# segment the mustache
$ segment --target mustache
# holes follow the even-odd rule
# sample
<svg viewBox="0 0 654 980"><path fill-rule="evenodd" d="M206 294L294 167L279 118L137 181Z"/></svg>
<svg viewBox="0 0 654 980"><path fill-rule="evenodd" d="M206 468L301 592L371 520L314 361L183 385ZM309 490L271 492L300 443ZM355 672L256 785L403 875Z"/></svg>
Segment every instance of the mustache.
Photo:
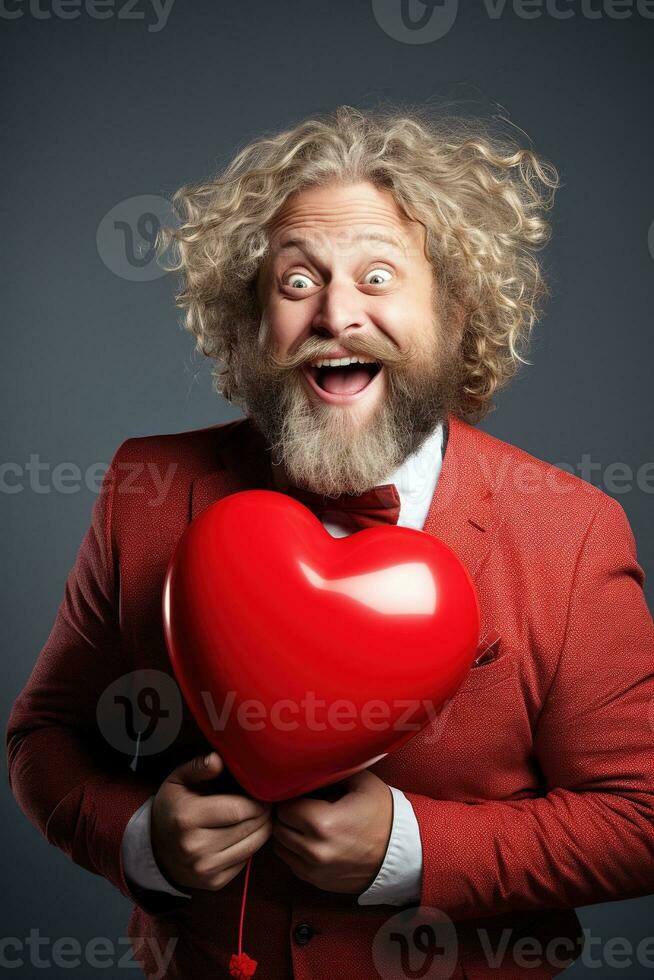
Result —
<svg viewBox="0 0 654 980"><path fill-rule="evenodd" d="M269 354L271 364L280 371L291 371L312 360L322 357L328 357L336 344L351 356L361 356L377 361L384 365L401 366L411 361L415 354L409 349L401 349L389 339L384 336L374 336L356 335L346 339L342 338L329 340L321 337L310 337L294 351L281 356L274 352Z"/></svg>

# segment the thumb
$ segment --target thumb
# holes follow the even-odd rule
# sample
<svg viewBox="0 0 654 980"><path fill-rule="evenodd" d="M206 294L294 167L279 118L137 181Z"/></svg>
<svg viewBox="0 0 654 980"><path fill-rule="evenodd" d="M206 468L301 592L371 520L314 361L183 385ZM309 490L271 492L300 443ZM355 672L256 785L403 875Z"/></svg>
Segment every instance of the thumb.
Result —
<svg viewBox="0 0 654 980"><path fill-rule="evenodd" d="M178 766L171 774L168 780L186 785L192 785L208 781L217 777L224 770L224 764L220 755L215 750L203 755L199 755Z"/></svg>

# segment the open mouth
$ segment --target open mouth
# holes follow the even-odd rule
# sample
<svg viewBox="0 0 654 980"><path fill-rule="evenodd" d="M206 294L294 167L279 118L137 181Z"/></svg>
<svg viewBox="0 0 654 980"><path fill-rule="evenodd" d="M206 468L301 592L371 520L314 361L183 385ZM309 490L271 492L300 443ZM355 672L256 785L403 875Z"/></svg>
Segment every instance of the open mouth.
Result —
<svg viewBox="0 0 654 980"><path fill-rule="evenodd" d="M327 366L318 367L310 364L304 365L302 369L312 388L323 400L334 403L343 403L360 396L382 372L383 368L379 362L363 363L358 362L333 367Z"/></svg>

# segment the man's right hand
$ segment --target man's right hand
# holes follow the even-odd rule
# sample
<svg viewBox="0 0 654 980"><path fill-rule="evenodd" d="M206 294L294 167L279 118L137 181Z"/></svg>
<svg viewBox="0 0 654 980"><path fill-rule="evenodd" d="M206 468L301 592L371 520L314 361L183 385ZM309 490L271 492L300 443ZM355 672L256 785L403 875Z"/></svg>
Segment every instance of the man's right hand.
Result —
<svg viewBox="0 0 654 980"><path fill-rule="evenodd" d="M173 886L181 890L186 887L210 890L220 890L239 873L249 859L268 839L272 831L271 806L246 796L231 794L207 794L202 792L202 786L217 777L224 767L221 757L215 751L206 756L199 756L177 767L160 787L153 802L151 817L151 838L154 857L162 872Z"/></svg>

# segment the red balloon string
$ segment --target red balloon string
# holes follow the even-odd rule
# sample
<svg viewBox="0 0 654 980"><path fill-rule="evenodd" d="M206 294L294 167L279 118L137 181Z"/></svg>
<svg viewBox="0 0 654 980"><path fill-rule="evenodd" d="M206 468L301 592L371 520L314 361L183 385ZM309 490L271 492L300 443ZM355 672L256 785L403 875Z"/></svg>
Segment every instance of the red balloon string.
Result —
<svg viewBox="0 0 654 980"><path fill-rule="evenodd" d="M248 885L252 861L252 854L247 863L244 882L241 906L239 926L238 943L238 953L231 956L230 963L230 975L237 980L248 980L254 975L257 965L257 961L250 958L247 954L242 952L242 940L245 910Z"/></svg>

